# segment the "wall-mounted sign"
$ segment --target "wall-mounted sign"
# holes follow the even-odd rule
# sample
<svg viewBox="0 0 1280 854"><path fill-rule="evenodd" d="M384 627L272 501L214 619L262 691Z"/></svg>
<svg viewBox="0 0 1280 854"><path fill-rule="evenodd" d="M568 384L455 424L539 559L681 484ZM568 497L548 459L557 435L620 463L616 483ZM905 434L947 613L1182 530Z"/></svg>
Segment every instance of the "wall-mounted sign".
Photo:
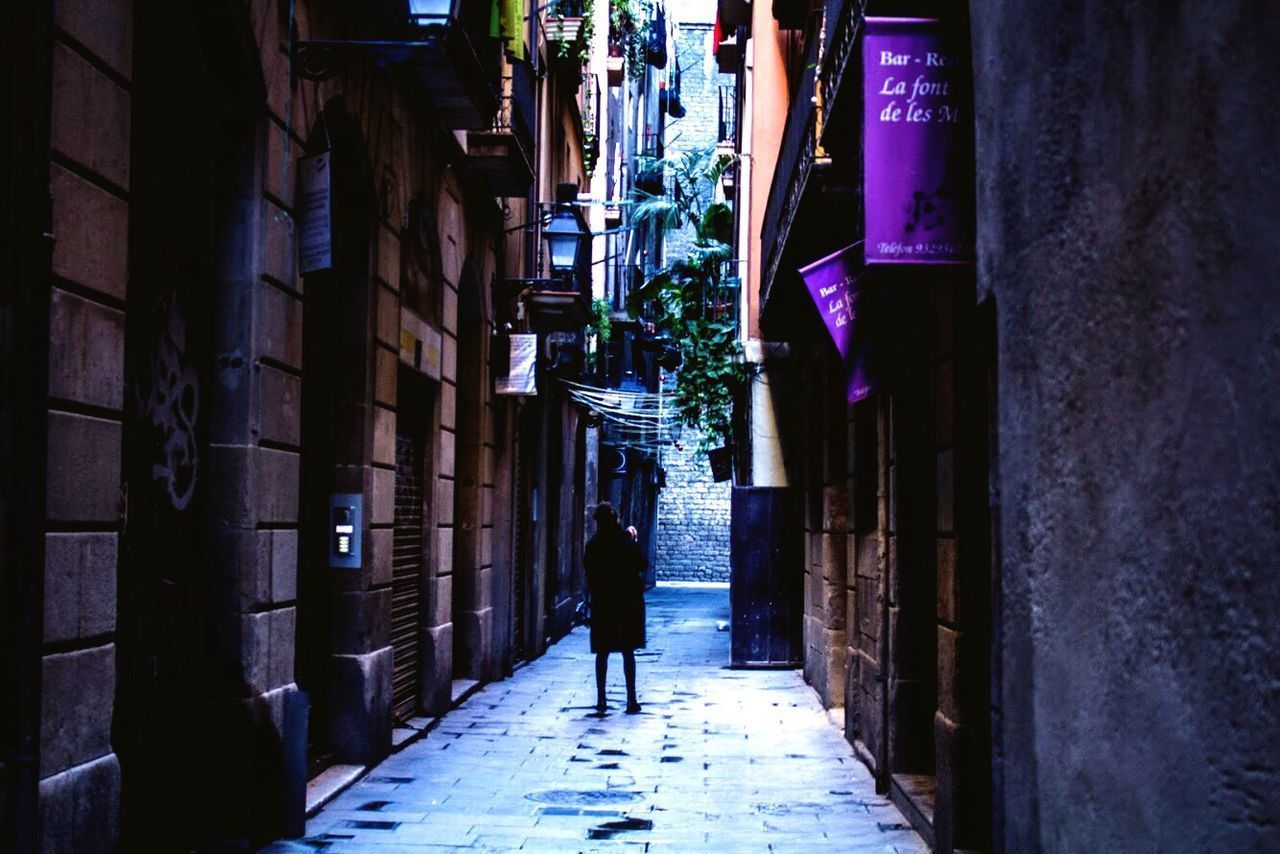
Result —
<svg viewBox="0 0 1280 854"><path fill-rule="evenodd" d="M301 158L298 162L299 192L297 209L300 226L298 237L299 270L302 275L333 268L332 239L332 205L330 156L327 152L314 156Z"/></svg>
<svg viewBox="0 0 1280 854"><path fill-rule="evenodd" d="M869 317L876 305L874 298L859 285L863 274L863 244L859 242L801 268L800 273L820 315L845 366L847 400L857 402L869 396L880 383L874 338L877 325Z"/></svg>
<svg viewBox="0 0 1280 854"><path fill-rule="evenodd" d="M442 356L442 333L410 309L402 307L400 317L400 338L399 355L400 361L436 380L441 380Z"/></svg>
<svg viewBox="0 0 1280 854"><path fill-rule="evenodd" d="M972 89L968 59L937 19L867 17L863 50L864 122L865 263L970 263L974 257Z"/></svg>
<svg viewBox="0 0 1280 854"><path fill-rule="evenodd" d="M495 378L495 393L505 395L537 395L536 370L538 351L538 334L511 334L509 338L509 366L507 375Z"/></svg>

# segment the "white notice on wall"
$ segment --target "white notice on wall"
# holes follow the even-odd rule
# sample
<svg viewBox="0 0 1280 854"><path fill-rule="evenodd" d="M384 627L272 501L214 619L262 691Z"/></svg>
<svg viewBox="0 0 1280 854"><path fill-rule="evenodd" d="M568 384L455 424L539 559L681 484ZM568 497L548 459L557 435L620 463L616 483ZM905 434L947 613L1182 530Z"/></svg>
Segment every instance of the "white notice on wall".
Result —
<svg viewBox="0 0 1280 854"><path fill-rule="evenodd" d="M511 334L509 348L510 357L508 376L495 378L495 393L506 395L537 395L536 380L537 345L539 337L535 334Z"/></svg>
<svg viewBox="0 0 1280 854"><path fill-rule="evenodd" d="M302 275L332 268L332 213L330 156L327 152L318 155L302 158L298 161L299 175L299 193L298 206L300 225L298 236L299 267Z"/></svg>

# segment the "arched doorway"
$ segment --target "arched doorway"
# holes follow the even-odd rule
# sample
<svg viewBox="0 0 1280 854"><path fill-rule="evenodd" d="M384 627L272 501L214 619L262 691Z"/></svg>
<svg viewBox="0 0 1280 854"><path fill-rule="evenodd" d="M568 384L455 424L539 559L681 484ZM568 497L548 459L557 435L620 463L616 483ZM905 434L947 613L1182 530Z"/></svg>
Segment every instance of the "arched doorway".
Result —
<svg viewBox="0 0 1280 854"><path fill-rule="evenodd" d="M234 590L236 566L216 559L211 527L220 511L213 448L237 422L237 392L214 381L225 342L248 328L244 294L254 274L238 244L255 239L258 211L257 134L265 92L250 23L239 3L139 5L134 25L130 170L129 275L126 306L125 395L121 474L125 517L119 548L116 651L117 683L111 740L121 764L120 845L123 850L171 849L230 834L271 834L280 817L280 786L266 782L256 810L230 784L235 760L214 755L212 745L226 742L245 752L260 747L236 736L222 714L227 701L254 695L238 665L239 640L226 590Z"/></svg>

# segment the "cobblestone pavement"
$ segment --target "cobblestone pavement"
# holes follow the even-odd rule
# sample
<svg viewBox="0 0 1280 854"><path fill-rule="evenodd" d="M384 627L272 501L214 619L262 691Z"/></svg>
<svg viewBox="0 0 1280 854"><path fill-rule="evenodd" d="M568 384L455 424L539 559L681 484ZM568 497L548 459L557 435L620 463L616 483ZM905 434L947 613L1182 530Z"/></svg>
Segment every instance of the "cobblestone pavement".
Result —
<svg viewBox="0 0 1280 854"><path fill-rule="evenodd" d="M594 676L586 629L578 629L512 678L489 685L446 716L427 736L387 759L308 822L306 839L275 843L268 852L426 851L471 848L486 850L591 851L630 845L635 850L700 851L927 851L926 847L888 800L876 794L872 780L796 671L728 670L728 631L717 631L717 621L728 621L727 590L659 587L648 594L649 646L637 655L642 714L625 716L620 656L610 657L610 711L601 717L594 712Z"/></svg>

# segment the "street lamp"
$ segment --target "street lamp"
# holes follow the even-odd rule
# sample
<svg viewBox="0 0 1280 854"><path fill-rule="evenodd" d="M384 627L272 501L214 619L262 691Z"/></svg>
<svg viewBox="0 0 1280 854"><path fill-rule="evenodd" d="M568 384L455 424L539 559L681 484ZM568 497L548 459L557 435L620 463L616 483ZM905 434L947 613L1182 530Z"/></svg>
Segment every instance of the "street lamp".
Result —
<svg viewBox="0 0 1280 854"><path fill-rule="evenodd" d="M580 245L587 232L580 225L577 219L567 205L557 205L548 223L543 229L543 236L547 244L550 266L553 272L559 274L570 273L575 269Z"/></svg>
<svg viewBox="0 0 1280 854"><path fill-rule="evenodd" d="M455 0L408 0L410 22L420 26L425 26L435 24L446 24L456 17Z"/></svg>

